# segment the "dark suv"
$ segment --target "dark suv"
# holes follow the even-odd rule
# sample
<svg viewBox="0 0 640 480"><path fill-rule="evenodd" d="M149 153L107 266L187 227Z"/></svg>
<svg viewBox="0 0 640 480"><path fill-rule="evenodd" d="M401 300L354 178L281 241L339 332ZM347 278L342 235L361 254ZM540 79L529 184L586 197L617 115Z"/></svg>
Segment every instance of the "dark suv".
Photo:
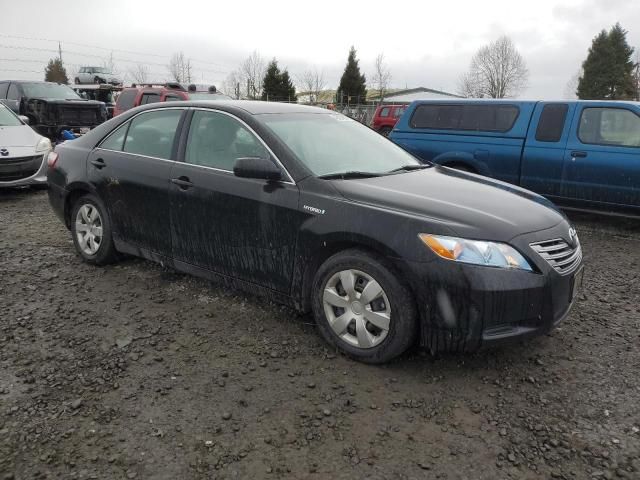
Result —
<svg viewBox="0 0 640 480"><path fill-rule="evenodd" d="M55 141L60 138L62 130L67 130L82 134L106 120L107 116L106 108L104 102L84 100L67 85L50 82L28 81L0 81L0 99L17 114L26 116L29 120L30 125L39 133Z"/></svg>
<svg viewBox="0 0 640 480"><path fill-rule="evenodd" d="M118 97L113 116L116 116L132 108L142 105L160 102L194 100L230 100L230 97L217 91L216 86L204 86L192 84L186 87L180 83L174 82L169 82L163 85L156 85L148 84L135 86L124 88Z"/></svg>

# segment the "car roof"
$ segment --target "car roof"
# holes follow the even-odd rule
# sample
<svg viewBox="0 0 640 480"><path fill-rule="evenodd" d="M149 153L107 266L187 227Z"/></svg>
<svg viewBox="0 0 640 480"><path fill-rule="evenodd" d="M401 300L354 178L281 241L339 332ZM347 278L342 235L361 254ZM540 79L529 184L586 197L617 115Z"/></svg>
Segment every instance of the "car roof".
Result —
<svg viewBox="0 0 640 480"><path fill-rule="evenodd" d="M322 108L296 104L262 101L240 100L194 100L194 101L181 102L187 106L198 107L223 107L224 110L233 111L241 110L252 115L269 114L302 113L314 113L319 114L336 113Z"/></svg>

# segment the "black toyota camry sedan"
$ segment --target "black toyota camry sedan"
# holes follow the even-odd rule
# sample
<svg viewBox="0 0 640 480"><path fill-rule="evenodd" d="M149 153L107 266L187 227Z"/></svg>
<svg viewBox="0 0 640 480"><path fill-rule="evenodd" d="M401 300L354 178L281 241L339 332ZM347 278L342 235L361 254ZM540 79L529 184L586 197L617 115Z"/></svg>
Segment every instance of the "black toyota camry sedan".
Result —
<svg viewBox="0 0 640 480"><path fill-rule="evenodd" d="M356 359L371 363L386 362L417 343L433 351L465 351L542 334L550 330L567 315L582 277L582 255L578 237L566 218L547 200L526 190L468 173L419 163L413 156L370 129L342 115L318 108L263 102L200 102L151 104L128 111L77 139L57 146L49 158L50 204L70 231L78 254L87 262L100 265L116 260L121 253L144 257L179 270L245 288L314 315L319 330L326 341Z"/></svg>

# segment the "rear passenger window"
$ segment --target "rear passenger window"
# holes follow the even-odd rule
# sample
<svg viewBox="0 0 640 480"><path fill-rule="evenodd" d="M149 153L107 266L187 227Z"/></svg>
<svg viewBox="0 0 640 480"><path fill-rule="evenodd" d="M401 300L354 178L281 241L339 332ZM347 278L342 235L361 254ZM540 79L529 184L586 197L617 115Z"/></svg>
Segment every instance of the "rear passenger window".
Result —
<svg viewBox="0 0 640 480"><path fill-rule="evenodd" d="M127 133L124 145L124 151L129 153L142 155L164 159L170 159L171 157L175 135L179 120L182 113L182 109L163 109L161 110L145 113L138 116L133 119Z"/></svg>
<svg viewBox="0 0 640 480"><path fill-rule="evenodd" d="M383 107L380 113L380 117L388 117L389 115L390 108L388 107Z"/></svg>
<svg viewBox="0 0 640 480"><path fill-rule="evenodd" d="M2 83L4 84L0 84L0 98L4 99L5 97L6 99L9 84L7 83Z"/></svg>
<svg viewBox="0 0 640 480"><path fill-rule="evenodd" d="M160 101L160 95L157 93L146 93L142 95L142 96L140 104L143 105L151 103L155 103Z"/></svg>
<svg viewBox="0 0 640 480"><path fill-rule="evenodd" d="M585 108L582 113L580 121L578 136L582 143L631 147L640 147L640 116L627 109L621 108Z"/></svg>
<svg viewBox="0 0 640 480"><path fill-rule="evenodd" d="M519 108L514 105L483 105L479 104L465 105L448 105L426 104L417 107L411 118L411 126L414 128L475 131L496 132L504 133L512 128L519 115Z"/></svg>
<svg viewBox="0 0 640 480"><path fill-rule="evenodd" d="M568 110L568 104L549 104L544 106L540 116L538 126L536 131L535 140L542 142L558 142L561 138L565 123Z"/></svg>
<svg viewBox="0 0 640 480"><path fill-rule="evenodd" d="M117 100L117 105L119 109L124 111L129 109L133 107L137 93L138 92L134 89L130 90L125 90L121 92Z"/></svg>
<svg viewBox="0 0 640 480"><path fill-rule="evenodd" d="M118 151L122 151L124 140L126 135L129 122L127 122L119 127L113 132L100 144L100 148L110 150Z"/></svg>

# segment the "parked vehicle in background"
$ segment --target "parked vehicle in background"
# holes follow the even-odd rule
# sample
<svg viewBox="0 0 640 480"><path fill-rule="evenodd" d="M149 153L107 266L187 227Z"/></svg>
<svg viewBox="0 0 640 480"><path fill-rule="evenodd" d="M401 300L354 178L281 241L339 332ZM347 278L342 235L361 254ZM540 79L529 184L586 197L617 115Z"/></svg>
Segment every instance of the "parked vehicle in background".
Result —
<svg viewBox="0 0 640 480"><path fill-rule="evenodd" d="M121 85L123 80L113 73L106 67L84 66L79 69L74 80L76 84L101 84L103 83L115 85Z"/></svg>
<svg viewBox="0 0 640 480"><path fill-rule="evenodd" d="M467 350L540 335L550 330L568 314L582 279L582 251L574 229L552 203L537 195L496 181L440 167L421 164L416 158L362 124L329 110L291 104L243 101L148 104L121 115L79 139L57 146L48 172L50 204L69 230L79 255L88 263L101 265L116 259L117 252L141 256L183 271L241 286L314 314L320 332L328 342L358 360L373 363L389 361L418 341L430 350Z"/></svg>
<svg viewBox="0 0 640 480"><path fill-rule="evenodd" d="M491 177L523 187L543 195L564 207L640 215L640 103L619 101L569 101L461 100L457 101L418 101L411 104L390 135L392 140L423 160Z"/></svg>
<svg viewBox="0 0 640 480"><path fill-rule="evenodd" d="M118 115L132 108L142 105L152 103L174 101L197 100L231 100L230 97L217 91L216 86L204 86L192 84L186 87L180 83L174 82L169 82L162 85L146 85L124 88L118 97L114 112L114 116Z"/></svg>
<svg viewBox="0 0 640 480"><path fill-rule="evenodd" d="M12 187L28 185L46 185L46 177L47 157L51 150L51 142L45 137L38 134L28 125L26 116L21 118L0 101L0 187Z"/></svg>
<svg viewBox="0 0 640 480"><path fill-rule="evenodd" d="M395 125L406 109L408 105L381 105L377 107L372 120L372 128L387 137Z"/></svg>
<svg viewBox="0 0 640 480"><path fill-rule="evenodd" d="M112 118L114 113L115 105L116 101L115 96L118 92L122 91L122 87L105 84L99 84L97 85L93 84L91 85L72 85L71 88L79 94L79 96L85 99L99 101L105 104L107 112L107 118Z"/></svg>
<svg viewBox="0 0 640 480"><path fill-rule="evenodd" d="M59 140L61 130L67 130L79 134L83 134L106 120L107 114L105 103L83 99L67 85L49 82L0 80L0 99L4 99L4 103L16 113L27 117L31 127L54 142Z"/></svg>

